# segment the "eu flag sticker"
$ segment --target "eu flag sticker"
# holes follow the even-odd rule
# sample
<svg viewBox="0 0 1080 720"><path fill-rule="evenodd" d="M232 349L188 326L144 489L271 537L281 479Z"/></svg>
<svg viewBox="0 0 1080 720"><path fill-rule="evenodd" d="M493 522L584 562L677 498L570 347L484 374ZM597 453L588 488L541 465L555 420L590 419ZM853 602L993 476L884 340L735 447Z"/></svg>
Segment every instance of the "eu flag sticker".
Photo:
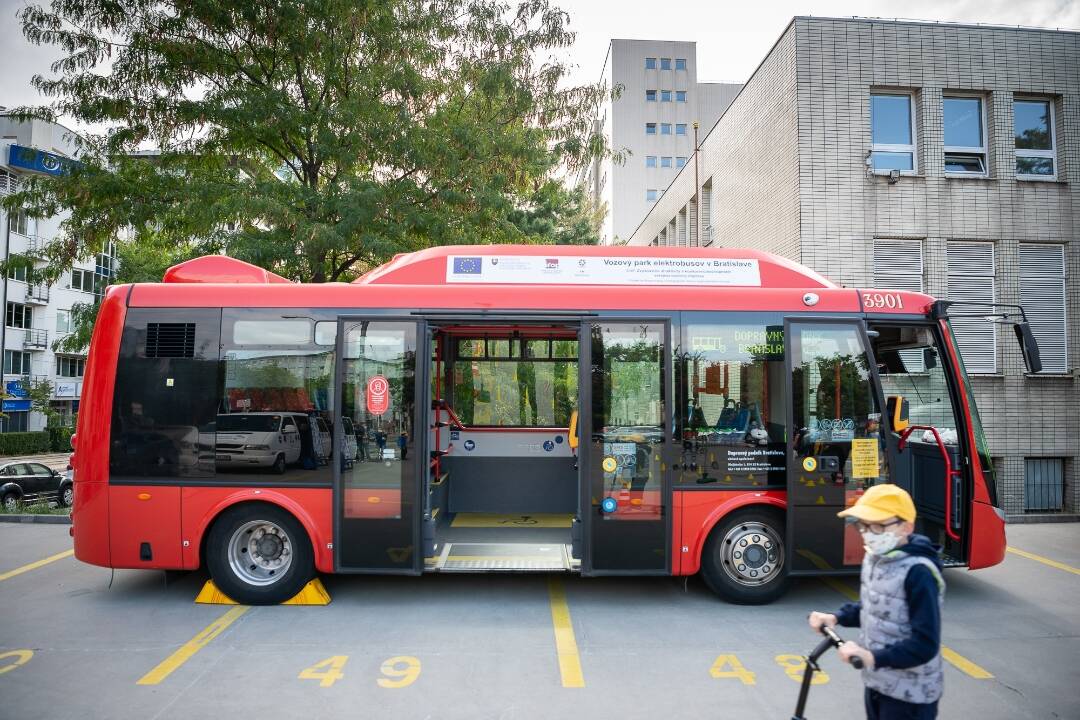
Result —
<svg viewBox="0 0 1080 720"><path fill-rule="evenodd" d="M482 257L455 257L453 263L453 274L481 274L482 268Z"/></svg>

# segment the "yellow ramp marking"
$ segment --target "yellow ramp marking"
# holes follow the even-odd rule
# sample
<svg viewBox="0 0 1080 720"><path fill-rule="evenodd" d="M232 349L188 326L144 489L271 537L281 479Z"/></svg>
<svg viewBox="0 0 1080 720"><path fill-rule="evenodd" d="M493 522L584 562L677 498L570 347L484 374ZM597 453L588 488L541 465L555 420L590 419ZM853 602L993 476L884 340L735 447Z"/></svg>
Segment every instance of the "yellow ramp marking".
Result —
<svg viewBox="0 0 1080 720"><path fill-rule="evenodd" d="M165 679L215 638L227 629L232 623L249 610L250 606L237 606L230 609L214 621L189 641L137 681L137 685L157 685Z"/></svg>
<svg viewBox="0 0 1080 720"><path fill-rule="evenodd" d="M560 581L556 578L548 578L548 589L559 668L563 687L570 688L577 688L585 686L576 639L564 590Z"/></svg>
<svg viewBox="0 0 1080 720"><path fill-rule="evenodd" d="M0 582L38 568L56 561L72 556L74 551L70 549L28 564L4 573L0 575Z"/></svg>
<svg viewBox="0 0 1080 720"><path fill-rule="evenodd" d="M542 514L521 515L486 513L457 513L450 526L457 528L527 527L542 528L570 528L572 523L572 515L566 514Z"/></svg>
<svg viewBox="0 0 1080 720"><path fill-rule="evenodd" d="M1006 548L1008 552L1046 565L1061 570L1078 575L1080 575L1080 569L1036 554L1014 548L1010 546Z"/></svg>
<svg viewBox="0 0 1080 720"><path fill-rule="evenodd" d="M943 645L941 647L941 653L944 659L966 674L976 679L990 679L994 677L990 672L951 649Z"/></svg>
<svg viewBox="0 0 1080 720"><path fill-rule="evenodd" d="M989 679L995 677L982 667L948 647L941 644L941 654L944 659L961 671L975 679ZM859 601L859 594L860 593L838 579L826 576L818 578L827 585L852 601ZM809 550L797 550L799 554L811 561L818 569L825 570L834 569L822 558Z"/></svg>

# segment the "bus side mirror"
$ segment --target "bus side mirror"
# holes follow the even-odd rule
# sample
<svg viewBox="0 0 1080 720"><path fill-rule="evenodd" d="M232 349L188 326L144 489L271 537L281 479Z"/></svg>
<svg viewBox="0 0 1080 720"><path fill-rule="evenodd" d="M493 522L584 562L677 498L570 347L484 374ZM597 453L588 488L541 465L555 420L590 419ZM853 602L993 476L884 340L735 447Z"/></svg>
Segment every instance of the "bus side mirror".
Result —
<svg viewBox="0 0 1080 720"><path fill-rule="evenodd" d="M937 353L935 349L927 347L929 348L924 348L923 355L923 360L924 368L928 370L937 367Z"/></svg>
<svg viewBox="0 0 1080 720"><path fill-rule="evenodd" d="M1039 373L1043 368L1037 342L1027 321L1016 323L1013 327L1022 351L1023 358L1028 372L1033 373Z"/></svg>

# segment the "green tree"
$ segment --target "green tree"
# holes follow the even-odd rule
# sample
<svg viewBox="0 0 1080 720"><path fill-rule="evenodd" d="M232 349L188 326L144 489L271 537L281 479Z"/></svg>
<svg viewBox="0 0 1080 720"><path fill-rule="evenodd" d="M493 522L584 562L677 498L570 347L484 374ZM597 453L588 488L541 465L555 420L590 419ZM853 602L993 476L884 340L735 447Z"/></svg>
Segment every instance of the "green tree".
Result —
<svg viewBox="0 0 1080 720"><path fill-rule="evenodd" d="M566 14L546 0L524 0L513 7L497 0L186 0L53 0L51 7L29 6L20 12L25 37L33 43L59 46L66 55L53 65L53 77L35 77L34 86L53 102L47 107L19 109L21 115L68 119L103 130L82 138L79 160L60 178L32 178L3 202L43 217L67 211L62 237L48 247L44 279L56 278L76 258L90 256L125 229L135 250L127 259L139 261L144 245L172 260L195 254L223 251L293 279L313 282L347 280L397 253L439 244L487 242L593 242L581 198L552 180L609 151L592 124L593 111L606 90L600 86L570 86L561 52L573 42Z"/></svg>
<svg viewBox="0 0 1080 720"><path fill-rule="evenodd" d="M33 381L20 380L20 385L24 388L30 401L31 409L45 415L47 426L51 426L58 414L51 406L51 399L54 393L52 383L46 379Z"/></svg>

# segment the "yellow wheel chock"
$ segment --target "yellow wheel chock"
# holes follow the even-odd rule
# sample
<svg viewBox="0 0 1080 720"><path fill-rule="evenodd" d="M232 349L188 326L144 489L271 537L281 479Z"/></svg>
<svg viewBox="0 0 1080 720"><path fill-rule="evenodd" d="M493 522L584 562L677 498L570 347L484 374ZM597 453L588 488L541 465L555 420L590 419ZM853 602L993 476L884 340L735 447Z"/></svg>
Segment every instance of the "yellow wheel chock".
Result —
<svg viewBox="0 0 1080 720"><path fill-rule="evenodd" d="M286 605L300 605L321 606L328 605L331 599L320 579L316 578L307 583L295 596L281 604ZM212 580L207 580L196 598L194 603L203 604L236 605L239 604L229 597L217 587Z"/></svg>

